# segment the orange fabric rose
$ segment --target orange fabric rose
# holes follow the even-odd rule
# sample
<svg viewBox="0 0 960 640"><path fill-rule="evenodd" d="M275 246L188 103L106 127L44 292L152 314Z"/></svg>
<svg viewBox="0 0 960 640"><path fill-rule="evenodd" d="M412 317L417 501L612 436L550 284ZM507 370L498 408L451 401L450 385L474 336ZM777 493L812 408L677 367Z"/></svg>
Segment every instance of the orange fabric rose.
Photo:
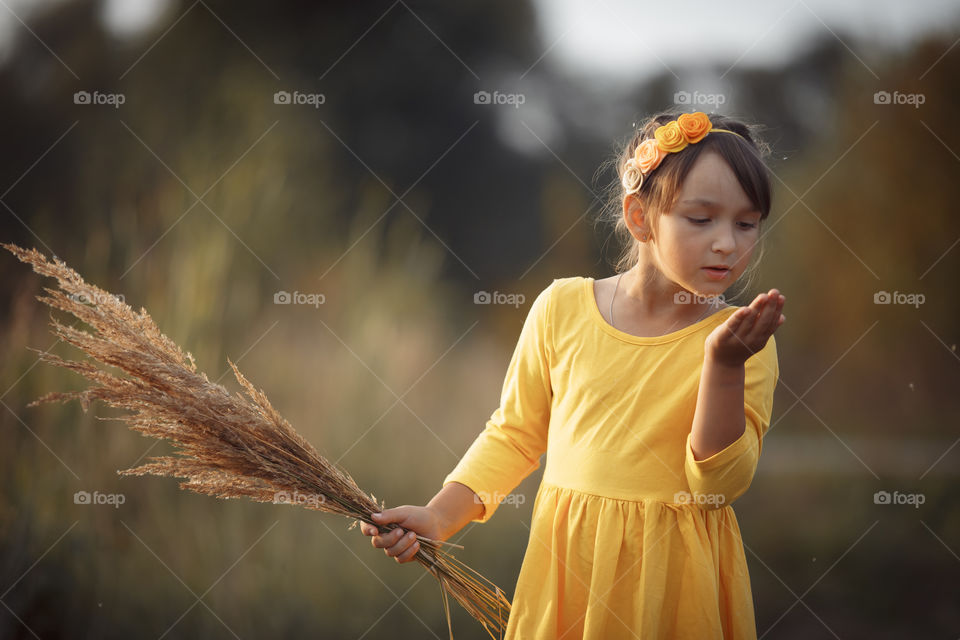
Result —
<svg viewBox="0 0 960 640"><path fill-rule="evenodd" d="M642 142L636 149L634 157L642 173L647 174L658 166L667 153L660 149L656 140L651 138Z"/></svg>
<svg viewBox="0 0 960 640"><path fill-rule="evenodd" d="M664 125L659 127L655 130L654 135L658 143L661 150L668 153L677 152L685 148L688 144L686 137L676 121L672 121Z"/></svg>
<svg viewBox="0 0 960 640"><path fill-rule="evenodd" d="M680 115L676 121L679 128L683 133L686 139L690 143L696 143L703 139L709 132L712 126L711 122L703 111Z"/></svg>

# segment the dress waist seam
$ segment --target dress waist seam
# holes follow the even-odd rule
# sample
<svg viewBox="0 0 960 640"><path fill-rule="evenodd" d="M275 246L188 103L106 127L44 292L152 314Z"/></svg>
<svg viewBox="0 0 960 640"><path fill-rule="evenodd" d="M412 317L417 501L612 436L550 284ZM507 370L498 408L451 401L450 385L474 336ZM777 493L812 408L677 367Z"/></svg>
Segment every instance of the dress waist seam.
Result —
<svg viewBox="0 0 960 640"><path fill-rule="evenodd" d="M658 503L667 507L671 507L677 509L687 509L692 508L700 510L698 505L690 503L677 503L659 499L655 497L650 497L628 498L606 495L577 488L564 486L542 478L538 492L544 488L553 489L557 489L587 496L610 500L617 502L625 502L642 504L647 503ZM725 505L714 511L720 511L726 509L731 508L731 505Z"/></svg>

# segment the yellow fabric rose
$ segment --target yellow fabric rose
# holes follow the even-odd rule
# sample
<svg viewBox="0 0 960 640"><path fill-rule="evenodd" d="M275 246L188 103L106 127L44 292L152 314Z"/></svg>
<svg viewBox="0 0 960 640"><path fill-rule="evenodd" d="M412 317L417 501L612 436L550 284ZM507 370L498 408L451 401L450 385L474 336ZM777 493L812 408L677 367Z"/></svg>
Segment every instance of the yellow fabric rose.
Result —
<svg viewBox="0 0 960 640"><path fill-rule="evenodd" d="M689 143L696 143L703 139L709 132L712 126L711 122L704 112L695 112L693 113L680 115L676 121L679 128Z"/></svg>
<svg viewBox="0 0 960 640"><path fill-rule="evenodd" d="M636 149L634 157L642 173L647 174L659 165L666 153L660 149L655 139L649 138L641 143Z"/></svg>
<svg viewBox="0 0 960 640"><path fill-rule="evenodd" d="M675 120L659 127L655 130L654 135L658 143L661 150L668 153L681 151L689 144L683 132Z"/></svg>

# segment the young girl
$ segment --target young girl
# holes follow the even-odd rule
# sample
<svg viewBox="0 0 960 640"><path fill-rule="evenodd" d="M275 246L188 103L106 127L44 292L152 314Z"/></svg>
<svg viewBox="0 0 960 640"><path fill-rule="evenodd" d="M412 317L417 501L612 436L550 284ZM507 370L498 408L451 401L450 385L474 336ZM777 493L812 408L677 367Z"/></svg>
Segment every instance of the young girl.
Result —
<svg viewBox="0 0 960 640"><path fill-rule="evenodd" d="M506 375L499 407L429 505L388 508L374 519L401 526L385 536L367 524L361 530L398 562L409 562L419 548L412 532L444 541L471 521L487 522L505 497L547 457L534 505L529 539L515 591L505 636L512 639L581 638L755 639L756 633L750 581L738 523L731 505L750 485L771 417L773 393L779 374L774 332L783 322L784 297L774 288L745 307L726 305L722 295L746 270L771 207L769 176L763 161L766 149L745 124L728 117L699 113L657 115L637 131L619 157L618 230L629 235L617 276L596 281L582 277L557 278L533 301Z"/></svg>

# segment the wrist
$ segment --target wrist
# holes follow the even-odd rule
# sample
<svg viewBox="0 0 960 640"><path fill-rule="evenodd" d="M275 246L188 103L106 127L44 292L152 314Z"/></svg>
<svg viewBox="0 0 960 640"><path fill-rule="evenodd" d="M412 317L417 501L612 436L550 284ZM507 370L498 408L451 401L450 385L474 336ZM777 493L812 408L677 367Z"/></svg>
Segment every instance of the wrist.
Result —
<svg viewBox="0 0 960 640"><path fill-rule="evenodd" d="M704 374L709 374L712 379L719 383L727 382L733 384L737 383L742 384L745 376L745 362L724 360L711 350L706 350L703 364Z"/></svg>
<svg viewBox="0 0 960 640"><path fill-rule="evenodd" d="M429 514L430 518L433 522L437 538L442 541L447 540L454 532L454 525L451 521L449 515L444 512L445 511L432 502L425 506Z"/></svg>

